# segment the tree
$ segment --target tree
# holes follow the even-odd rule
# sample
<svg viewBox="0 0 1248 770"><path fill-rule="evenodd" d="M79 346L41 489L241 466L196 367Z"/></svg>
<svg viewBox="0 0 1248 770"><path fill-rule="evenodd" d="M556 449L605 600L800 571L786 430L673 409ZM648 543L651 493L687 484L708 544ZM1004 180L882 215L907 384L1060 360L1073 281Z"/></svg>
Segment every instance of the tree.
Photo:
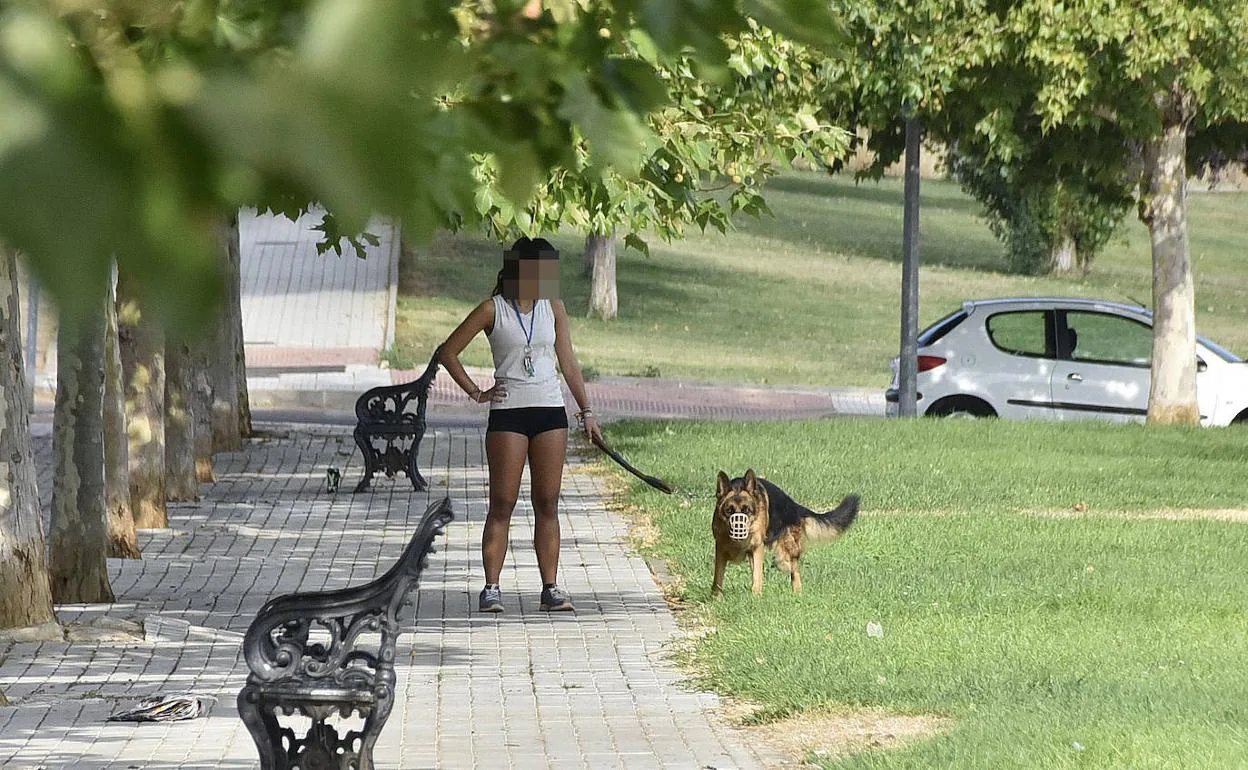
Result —
<svg viewBox="0 0 1248 770"><path fill-rule="evenodd" d="M168 526L167 508L165 454L165 333L157 324L152 313L140 305L131 279L123 273L119 276L118 289L119 344L125 381L126 421L129 443L128 447L130 496L131 506L137 528L163 528Z"/></svg>
<svg viewBox="0 0 1248 770"><path fill-rule="evenodd" d="M1118 6L1105 2L1057 3L1050 0L1023 2L1003 17L1011 44L1005 51L1030 72L1038 84L1033 105L1046 127L1071 126L1083 133L1109 126L1139 153L1138 214L1149 229L1153 258L1154 337L1148 421L1157 424L1197 424L1194 288L1187 232L1188 135L1248 122L1248 62L1238 53L1248 46L1247 5L1241 0L1188 1L1180 0ZM1241 145L1219 148L1225 154L1243 151Z"/></svg>
<svg viewBox="0 0 1248 770"><path fill-rule="evenodd" d="M191 385L191 409L194 422L194 442L195 474L198 481L202 483L214 481L213 414L214 391L210 374L210 341L205 341L194 348L192 364L193 370Z"/></svg>
<svg viewBox="0 0 1248 770"><path fill-rule="evenodd" d="M538 19L527 18L518 0L450 4L425 0L363 4L350 0L214 0L170 6L157 0L63 4L47 1L9 9L0 32L29 44L0 52L1 109L24 120L5 123L11 136L0 159L0 230L29 255L32 267L65 308L77 307L103 284L111 257L145 289L144 301L174 330L205 316L221 290L214 247L215 215L244 205L284 200L323 202L345 232L360 232L375 213L403 221L408 236L430 235L454 217L476 218L473 154L492 154L507 198L520 207L553 168L573 168L586 153L596 167L634 176L650 143L644 117L663 95L654 67L640 60L621 67L611 43L639 30L662 56L696 50L699 62L722 66L730 54L721 35L743 31L747 12L798 41L826 39L835 26L826 9L807 0L716 0L674 4L665 0L617 0L609 7L553 1ZM49 199L66 202L53 221L41 204Z"/></svg>
<svg viewBox="0 0 1248 770"><path fill-rule="evenodd" d="M623 80L632 67L654 67L659 83L637 88L632 98L639 108L667 103L649 113L647 153L638 173L604 172L582 151L573 165L556 169L525 208L512 205L502 189L492 156L479 158L477 210L485 219L487 232L501 240L522 233L550 232L569 224L586 233L584 259L586 274L592 278L589 314L606 320L617 314L616 249L620 243L648 254L647 234L653 233L666 241L682 236L687 226L725 231L738 211L757 216L768 212L762 192L765 183L786 164L800 159L819 166L841 157L848 145L847 133L817 118L826 56L817 48L798 43L752 21L743 32L722 38L729 55L724 68L707 70L694 55L663 57L645 34L635 30L613 47L613 66ZM643 142L647 132L638 130L638 140Z"/></svg>
<svg viewBox="0 0 1248 770"><path fill-rule="evenodd" d="M222 301L215 311L211 330L205 343L208 386L211 390L211 439L213 451L233 451L240 447L243 438L251 435L251 417L246 380L245 351L242 322L241 287L241 248L238 215L236 210L219 218L217 233L219 260L225 280Z"/></svg>
<svg viewBox="0 0 1248 770"><path fill-rule="evenodd" d="M110 277L105 304L105 338L103 428L106 499L109 543L108 557L137 559L141 557L130 500L129 479L129 438L126 426L124 377L118 337L115 276Z"/></svg>
<svg viewBox="0 0 1248 770"><path fill-rule="evenodd" d="M990 229L1006 247L1007 263L1012 271L1027 274L1086 275L1096 254L1106 245L1130 209L1134 200L1129 175L1121 171L1101 184L1087 167L1107 168L1096 148L1084 143L1080 156L1098 158L1096 162L1059 163L1060 151L1051 144L1073 149L1071 140L1051 142L1039 137L1027 145L1026 161L1017 157L1008 163L980 143L955 141L949 148L949 165L952 178L983 205ZM1121 155L1122 144L1109 150L1112 155Z"/></svg>
<svg viewBox="0 0 1248 770"><path fill-rule="evenodd" d="M29 428L29 405L23 368L24 352L21 344L15 254L0 244L0 394L3 398L0 414L0 628L44 625L55 621L45 552L43 524L36 487L36 475Z"/></svg>
<svg viewBox="0 0 1248 770"><path fill-rule="evenodd" d="M1149 227L1153 258L1154 343L1148 419L1150 423L1196 423L1199 418L1195 388L1194 294L1186 227L1189 133L1205 155L1196 166L1244 156L1243 123L1248 120L1248 61L1238 54L1248 45L1247 6L1242 0L1166 0L1145 4L1123 4L1108 0L1023 0L1006 4L938 3L928 0L899 6L889 3L845 2L853 35L860 43L850 100L869 125L881 127L871 135L877 149L896 144L896 121L889 118L908 99L940 133L985 144L987 156L1008 164L1036 135L1058 139L1066 153L1077 154L1099 180L1125 177L1134 169L1139 218Z"/></svg>
<svg viewBox="0 0 1248 770"><path fill-rule="evenodd" d="M102 297L88 313L85 309L58 327L58 362L53 444L54 464L50 545L50 575L53 598L60 603L112 602L114 598L107 574L108 530L105 485L105 460L103 416L106 314Z"/></svg>
<svg viewBox="0 0 1248 770"><path fill-rule="evenodd" d="M165 441L164 445L165 491L166 501L193 501L198 499L199 490L196 469L195 417L193 413L194 357L192 346L183 339L167 336L164 357L165 371L164 413Z"/></svg>

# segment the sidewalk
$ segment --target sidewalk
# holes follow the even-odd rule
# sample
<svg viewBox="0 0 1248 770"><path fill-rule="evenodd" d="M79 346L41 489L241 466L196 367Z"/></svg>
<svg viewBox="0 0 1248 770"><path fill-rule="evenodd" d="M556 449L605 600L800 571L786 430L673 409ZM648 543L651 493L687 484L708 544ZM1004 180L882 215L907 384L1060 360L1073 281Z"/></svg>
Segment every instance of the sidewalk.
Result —
<svg viewBox="0 0 1248 770"><path fill-rule="evenodd" d="M523 499L513 521L512 548L502 582L508 611L499 617L472 612L480 585L478 546L487 498L481 430L433 427L421 445L421 468L431 480L431 492L415 494L405 480L380 480L374 494L350 495L360 464L346 428L303 427L282 438L252 440L243 451L219 456L218 478L199 503L173 505L170 530L143 531L141 561L109 560L116 605L60 607L62 623L106 617L143 622L144 638L111 642L26 642L0 647L0 687L15 705L0 709L0 768L240 768L257 766L255 750L233 703L247 672L239 654L242 634L259 607L274 594L357 585L384 571L397 556L432 497L450 495L457 515L419 590L416 622L398 643L399 699L375 754L381 768L708 768L745 770L775 766L783 757L757 754L717 717L718 698L686 689L665 655L680 633L644 561L627 551L625 522L604 508L604 480L575 460L566 474L561 506L564 545L560 580L577 601L576 613L551 615L537 611L538 572L531 546L531 509ZM218 698L206 718L168 724L105 723L107 716L155 692L191 692ZM327 465L343 468L343 490L332 496L322 489ZM50 460L44 435L38 456L42 465Z"/></svg>
<svg viewBox="0 0 1248 770"><path fill-rule="evenodd" d="M389 384L389 374L377 367L379 353L393 344L395 300L399 253L399 233L394 225L377 219L368 228L379 240L378 246L368 246L363 260L347 248L342 255L317 253L319 214L306 214L294 223L281 216L260 215L244 210L240 215L241 287L245 350L248 366L249 386L259 407L286 400L293 393L328 390L361 392L378 384Z"/></svg>

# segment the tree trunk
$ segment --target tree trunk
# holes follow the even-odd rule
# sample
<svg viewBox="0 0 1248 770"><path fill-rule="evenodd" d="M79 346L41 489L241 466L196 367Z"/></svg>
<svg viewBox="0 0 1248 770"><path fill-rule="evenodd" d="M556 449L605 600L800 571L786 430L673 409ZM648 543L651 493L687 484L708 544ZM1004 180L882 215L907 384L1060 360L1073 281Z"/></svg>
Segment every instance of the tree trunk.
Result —
<svg viewBox="0 0 1248 770"><path fill-rule="evenodd" d="M194 429L195 425L192 402L193 363L191 345L180 339L167 338L165 354L165 449L166 499L170 501L193 501L198 499Z"/></svg>
<svg viewBox="0 0 1248 770"><path fill-rule="evenodd" d="M586 252L591 255L593 268L589 314L605 320L613 319L617 314L616 271L616 239L614 234L604 235L590 234L586 240Z"/></svg>
<svg viewBox="0 0 1248 770"><path fill-rule="evenodd" d="M1050 271L1054 274L1064 276L1071 276L1080 273L1077 256L1076 241L1070 233L1063 230L1052 244L1050 252Z"/></svg>
<svg viewBox="0 0 1248 770"><path fill-rule="evenodd" d="M102 298L81 309L79 318L63 318L58 335L58 369L53 432L54 463L50 549L50 579L54 600L59 603L112 603L114 599L107 572L108 531L105 480L104 430L103 415L106 317Z"/></svg>
<svg viewBox="0 0 1248 770"><path fill-rule="evenodd" d="M129 493L128 444L129 440L126 427L124 379L118 337L115 282L110 280L105 312L104 403L103 408L105 481L109 547L108 557L141 559Z"/></svg>
<svg viewBox="0 0 1248 770"><path fill-rule="evenodd" d="M582 268L582 276L586 278L592 278L594 262L594 250L597 236L591 234L586 236L582 257L581 270Z"/></svg>
<svg viewBox="0 0 1248 770"><path fill-rule="evenodd" d="M213 390L209 372L210 359L208 342L204 341L194 347L192 351L191 404L192 418L194 422L194 458L196 479L202 483L214 482L212 407L213 403Z"/></svg>
<svg viewBox="0 0 1248 770"><path fill-rule="evenodd" d="M1194 288L1187 231L1186 174L1186 132L1191 119L1191 98L1176 85L1164 102L1162 134L1147 143L1144 153L1144 175L1140 215L1149 228L1152 247L1154 322L1150 388L1147 421L1151 424L1198 424L1200 416L1196 388L1196 369Z"/></svg>
<svg viewBox="0 0 1248 770"><path fill-rule="evenodd" d="M167 528L166 492L164 404L165 385L164 354L164 334L149 314L142 311L132 288L122 273L118 282L119 341L126 387L126 416L128 436L130 499L137 528Z"/></svg>
<svg viewBox="0 0 1248 770"><path fill-rule="evenodd" d="M217 332L214 339L210 340L211 349L210 378L213 394L213 451L232 451L240 448L243 438L251 434L251 420L246 383L246 372L241 304L241 259L238 218L236 213L232 216L223 218L219 227L220 239L220 255L225 286L217 318Z"/></svg>
<svg viewBox="0 0 1248 770"><path fill-rule="evenodd" d="M32 442L29 427L29 408L23 362L24 353L19 325L19 302L14 254L0 245L0 397L4 398L0 412L0 629L42 625L55 621L44 543L43 519L38 500Z"/></svg>

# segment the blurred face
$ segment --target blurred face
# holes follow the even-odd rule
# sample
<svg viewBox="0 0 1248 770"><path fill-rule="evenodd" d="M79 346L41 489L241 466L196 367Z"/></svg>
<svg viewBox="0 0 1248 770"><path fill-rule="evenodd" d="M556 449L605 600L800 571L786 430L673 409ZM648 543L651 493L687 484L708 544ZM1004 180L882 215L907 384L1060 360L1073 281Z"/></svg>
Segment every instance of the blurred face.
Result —
<svg viewBox="0 0 1248 770"><path fill-rule="evenodd" d="M556 299L560 296L559 262L557 257L542 259L518 259L518 283L511 292L511 287L504 285L504 293L519 300ZM509 254L508 259L514 258Z"/></svg>

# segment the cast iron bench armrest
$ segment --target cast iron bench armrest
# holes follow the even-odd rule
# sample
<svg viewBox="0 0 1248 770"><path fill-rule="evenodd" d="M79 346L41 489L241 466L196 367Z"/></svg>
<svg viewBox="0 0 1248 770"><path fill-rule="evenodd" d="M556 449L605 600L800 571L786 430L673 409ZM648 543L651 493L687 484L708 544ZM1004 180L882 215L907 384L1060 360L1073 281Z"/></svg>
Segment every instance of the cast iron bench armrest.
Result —
<svg viewBox="0 0 1248 770"><path fill-rule="evenodd" d="M399 559L385 574L362 586L319 592L302 592L275 597L264 605L250 625L243 639L243 654L251 673L238 698L239 712L257 744L263 770L286 770L292 766L372 769L372 748L393 707L395 680L395 645L401 629L399 614L409 602L437 538L454 516L448 498L431 504ZM298 713L312 720L312 726L303 738L278 723L277 713ZM326 720L336 715L346 717L357 713L364 721L363 729L339 733ZM328 640L310 640L313 630L328 634Z"/></svg>

